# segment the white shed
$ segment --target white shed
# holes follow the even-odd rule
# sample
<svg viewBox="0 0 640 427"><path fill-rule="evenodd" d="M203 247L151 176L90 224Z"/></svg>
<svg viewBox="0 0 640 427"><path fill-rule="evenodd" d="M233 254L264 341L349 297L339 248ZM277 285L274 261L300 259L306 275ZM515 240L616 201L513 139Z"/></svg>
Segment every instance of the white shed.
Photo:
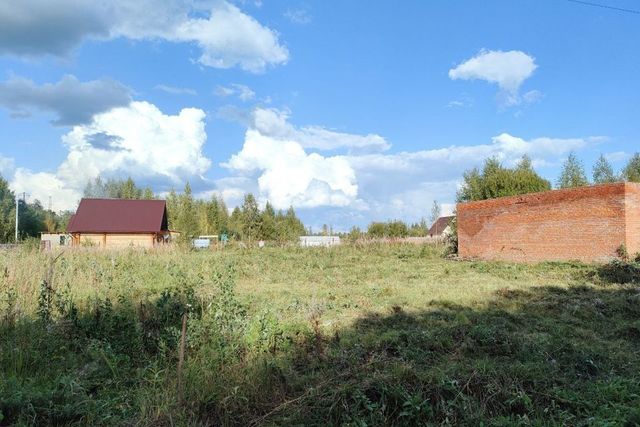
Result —
<svg viewBox="0 0 640 427"><path fill-rule="evenodd" d="M299 239L300 246L305 247L316 247L318 246L327 247L340 245L341 241L339 236L300 236Z"/></svg>

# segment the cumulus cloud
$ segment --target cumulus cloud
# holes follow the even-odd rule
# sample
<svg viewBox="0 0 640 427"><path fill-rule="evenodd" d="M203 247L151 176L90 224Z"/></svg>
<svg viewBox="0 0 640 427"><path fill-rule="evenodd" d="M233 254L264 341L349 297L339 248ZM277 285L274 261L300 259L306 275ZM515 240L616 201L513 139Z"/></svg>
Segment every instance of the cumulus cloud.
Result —
<svg viewBox="0 0 640 427"><path fill-rule="evenodd" d="M48 206L49 198L51 198L51 207L54 211L71 210L76 206L81 197L81 192L75 189L71 188L55 174L46 172L39 172L35 173L27 169L21 168L17 168L10 185L12 190L17 194L24 193L29 194L30 200L39 200L44 206Z"/></svg>
<svg viewBox="0 0 640 427"><path fill-rule="evenodd" d="M14 77L0 83L0 105L11 111L12 117L22 118L30 116L34 110L53 113L57 118L52 122L56 125L75 125L89 123L94 115L107 111L115 107L128 105L131 101L130 89L116 81L106 79L81 82L75 77L71 75L65 75L58 83L38 85L32 81L21 77Z"/></svg>
<svg viewBox="0 0 640 427"><path fill-rule="evenodd" d="M344 156L324 157L316 153L307 154L300 143L292 140L282 139L262 134L258 129L250 129L246 131L243 149L223 165L237 174L258 174L257 182L261 197L268 200L277 208L284 209L291 205L299 207L336 206L346 206L357 196L357 186L354 173Z"/></svg>
<svg viewBox="0 0 640 427"><path fill-rule="evenodd" d="M185 178L198 178L208 170L211 162L201 152L206 139L204 124L205 113L201 109L185 108L176 115L165 115L153 104L138 101L132 103L129 107L117 108L107 113L97 115L90 124L75 127L61 139L69 150L69 154L58 170L58 176L75 188L81 188L89 180L99 176L131 176L169 186L181 184Z"/></svg>
<svg viewBox="0 0 640 427"><path fill-rule="evenodd" d="M510 51L501 51L481 50L477 55L449 70L449 77L454 80L482 80L499 85L500 91L498 95L500 103L506 106L516 105L524 101L519 94L520 88L524 81L531 77L537 66L533 57L521 51L514 50Z"/></svg>
<svg viewBox="0 0 640 427"><path fill-rule="evenodd" d="M283 140L293 140L297 142L304 148L322 150L334 150L342 148L357 152L369 152L384 151L390 148L390 144L381 135L373 134L361 135L334 131L321 126L308 126L297 128L289 122L290 113L282 110L267 108L255 108L249 118L249 126L255 129L264 135Z"/></svg>
<svg viewBox="0 0 640 427"><path fill-rule="evenodd" d="M215 96L224 97L235 95L242 101L245 102L251 100L255 97L255 92L251 88L247 86L242 84L238 84L234 83L229 86L223 86L219 85L215 88L214 92Z"/></svg>
<svg viewBox="0 0 640 427"><path fill-rule="evenodd" d="M526 140L506 133L502 133L492 138L491 143L465 146L452 146L435 149L388 154L380 153L347 157L349 163L355 171L359 190L358 198L366 202L371 216L379 218L393 218L400 215L404 218L414 220L427 215L433 200L452 202L464 171L473 167L481 166L484 159L495 156L506 165L513 166L525 154L531 157L535 166L548 166L570 152L577 151L607 140L603 137L571 138L567 139L543 137Z"/></svg>
<svg viewBox="0 0 640 427"><path fill-rule="evenodd" d="M136 101L125 107L119 107L107 112L96 115L91 123L75 126L61 138L68 151L68 155L54 173L44 172L35 172L22 168L17 169L11 183L13 189L26 192L42 201L47 201L50 195L54 201L55 209L69 209L74 207L86 183L100 176L107 178L120 178L131 176L141 185L149 185L159 192L182 186L186 180L202 185L204 176L212 162L201 152L206 141L205 124L205 112L194 108L185 108L176 115L166 115L151 103Z"/></svg>
<svg viewBox="0 0 640 427"><path fill-rule="evenodd" d="M66 55L86 38L104 40L122 37L134 40L163 40L176 43L190 43L198 46L201 52L197 62L203 65L218 68L238 67L251 72L262 72L269 66L285 64L290 56L287 48L281 44L277 33L243 12L236 6L224 0L216 0L212 2L200 2L193 0L116 0L109 2L98 2L90 0L60 0L53 2L46 0L23 0L18 2L0 4L0 53L22 56L39 56L48 54L60 56Z"/></svg>
<svg viewBox="0 0 640 427"><path fill-rule="evenodd" d="M557 138L543 137L527 139L504 133L497 135L485 144L449 146L435 149L389 153L385 150L391 146L386 140L359 135L339 133L316 127L297 127L289 122L289 112L272 109L258 108L241 115L234 113L248 127L242 149L223 165L239 179L218 181L218 189L231 204L237 203L241 194L252 190L262 200L269 200L280 209L292 205L301 210L312 225L325 223L340 224L365 224L371 220L400 218L414 222L427 215L434 200L438 200L449 212L453 207L456 191L465 170L482 165L483 160L494 156L508 166L513 166L525 154L531 157L534 165L548 167L571 151L578 151L604 141L604 137L572 138ZM322 150L338 151L331 156L321 155ZM364 151L352 150L353 146L370 148Z"/></svg>

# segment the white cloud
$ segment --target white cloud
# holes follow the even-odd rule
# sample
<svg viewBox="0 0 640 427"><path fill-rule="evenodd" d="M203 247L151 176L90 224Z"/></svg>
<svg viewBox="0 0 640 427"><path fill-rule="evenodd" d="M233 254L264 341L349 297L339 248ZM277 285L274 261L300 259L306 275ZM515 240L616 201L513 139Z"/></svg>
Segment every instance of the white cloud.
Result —
<svg viewBox="0 0 640 427"><path fill-rule="evenodd" d="M248 101L254 98L255 96L255 92L248 87L249 86L238 84L234 84L233 86L235 87L238 93L238 96L240 100L244 101Z"/></svg>
<svg viewBox="0 0 640 427"><path fill-rule="evenodd" d="M277 33L243 12L236 6L224 0L201 2L194 0L115 0L108 2L98 2L91 0L23 0L18 2L0 4L0 53L22 56L65 55L87 38L101 40L122 37L134 40L164 40L176 43L191 43L197 45L201 51L198 61L203 65L218 68L238 67L251 72L262 72L269 66L285 64L290 56L287 48L281 44Z"/></svg>
<svg viewBox="0 0 640 427"><path fill-rule="evenodd" d="M163 84L159 84L154 87L156 89L170 94L179 95L197 95L197 92L195 90L188 88L184 88L167 85Z"/></svg>
<svg viewBox="0 0 640 427"><path fill-rule="evenodd" d="M442 148L389 154L379 153L346 157L355 172L358 186L358 198L365 202L369 209L368 217L383 219L398 217L413 221L428 215L433 199L444 203L452 203L463 172L468 169L481 166L484 159L494 156L501 160L505 165L512 166L525 154L530 155L535 167L548 166L571 151L578 151L597 144L605 139L601 137L577 138L564 139L544 137L527 140L504 133L492 138L491 143L465 146L451 146Z"/></svg>
<svg viewBox="0 0 640 427"><path fill-rule="evenodd" d="M525 103L533 103L537 102L543 98L543 94L540 91L536 90L532 90L527 92L522 95L522 101Z"/></svg>
<svg viewBox="0 0 640 427"><path fill-rule="evenodd" d="M507 106L516 105L522 102L519 90L524 81L530 77L537 67L533 57L521 51L499 51L481 50L477 55L450 69L448 74L451 79L472 80L478 79L497 84L500 89L498 96L501 105Z"/></svg>
<svg viewBox="0 0 640 427"><path fill-rule="evenodd" d="M206 141L205 124L205 112L194 108L185 108L176 115L166 115L155 106L147 102L132 102L129 106L117 108L95 116L91 124L76 126L61 139L69 151L67 157L54 173L40 172L36 173L19 167L12 180L12 187L28 193L44 202L52 195L56 209L73 209L87 182L99 176L120 178L131 176L141 185L149 185L157 191L165 191L173 186L181 188L186 180L201 184L212 162L201 152Z"/></svg>
<svg viewBox="0 0 640 427"><path fill-rule="evenodd" d="M186 108L180 111L178 115L165 115L155 106L147 102L134 102L128 107L115 109L109 112L96 116L91 124L75 127L62 138L69 151L69 155L58 170L58 175L66 182L80 189L88 180L100 175L128 175L148 179L168 185L180 185L186 177L198 178L208 170L210 162L201 152L206 139L204 124L205 113L201 110L193 108ZM106 134L109 145L108 149L103 142ZM96 136L100 136L100 144L95 144Z"/></svg>
<svg viewBox="0 0 640 427"><path fill-rule="evenodd" d="M15 162L13 158L5 157L1 154L0 155L0 175L4 177L5 179L9 176L13 174L15 167Z"/></svg>
<svg viewBox="0 0 640 427"><path fill-rule="evenodd" d="M574 138L553 138L545 137L526 139L502 132L485 144L452 146L426 150L392 153L377 150L353 151L354 146L367 146L378 139L352 134L342 134L315 127L297 127L289 123L289 112L272 109L259 108L241 116L241 122L248 126L243 149L223 165L242 180L218 181L218 188L232 206L244 192L252 191L262 200L268 199L281 209L290 205L300 208L312 225L326 223L336 225L365 224L374 219L388 219L399 218L412 221L428 216L433 200L437 200L450 212L464 170L481 165L485 158L495 156L508 166L513 166L525 154L529 155L536 166L548 166L571 151L577 151L602 142L604 137ZM329 157L308 151L315 148L336 150L348 153ZM372 146L386 149L390 146L383 138L382 142ZM321 138L326 133L332 137Z"/></svg>
<svg viewBox="0 0 640 427"><path fill-rule="evenodd" d="M391 146L382 136L375 134L362 135L338 132L319 126L308 126L297 128L289 122L290 114L286 111L264 108L256 108L251 115L251 126L263 134L276 138L294 140L304 148L323 150L333 150L344 148L354 151L385 151Z"/></svg>
<svg viewBox="0 0 640 427"><path fill-rule="evenodd" d="M238 84L234 83L229 86L224 86L218 85L214 90L214 95L221 97L227 97L233 95L237 95L240 100L244 102L251 100L255 97L255 93L252 89L247 86L242 84Z"/></svg>
<svg viewBox="0 0 640 427"><path fill-rule="evenodd" d="M284 17L290 21L295 24L305 25L310 23L312 19L311 15L306 10L302 9L289 9L284 13Z"/></svg>
<svg viewBox="0 0 640 427"><path fill-rule="evenodd" d="M248 129L242 150L231 158L224 166L237 173L250 175L255 173L259 175L257 179L260 197L267 199L277 208L284 209L291 205L298 207L343 206L350 204L357 194L357 186L354 173L344 156L324 157L316 153L307 154L298 142L265 135L256 129Z"/></svg>
<svg viewBox="0 0 640 427"><path fill-rule="evenodd" d="M57 211L74 209L81 197L81 192L75 189L71 188L63 181L54 174L46 172L41 172L35 173L29 170L22 168L18 168L15 173L11 182L11 188L17 194L25 193L29 195L29 200L39 200L43 206L48 207L50 197L52 210Z"/></svg>
<svg viewBox="0 0 640 427"><path fill-rule="evenodd" d="M448 108L469 108L473 106L474 102L473 98L465 94L466 95L463 95L457 99L450 101L447 105Z"/></svg>
<svg viewBox="0 0 640 427"><path fill-rule="evenodd" d="M270 29L261 25L257 20L241 12L238 7L225 1L217 1L211 9L208 18L194 18L188 19L181 23L172 36L177 41L189 41L197 43L203 51L198 61L204 65L217 68L230 68L238 65L243 69L257 73L262 72L270 65L284 64L288 61L289 53L286 47L282 46L279 42L277 33Z"/></svg>

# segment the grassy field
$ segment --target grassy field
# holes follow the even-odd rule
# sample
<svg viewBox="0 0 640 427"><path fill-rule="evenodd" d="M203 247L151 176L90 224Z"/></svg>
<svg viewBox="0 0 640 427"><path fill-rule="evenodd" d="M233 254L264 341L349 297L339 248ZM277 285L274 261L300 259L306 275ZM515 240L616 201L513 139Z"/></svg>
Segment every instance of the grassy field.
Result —
<svg viewBox="0 0 640 427"><path fill-rule="evenodd" d="M369 245L321 249L279 248L233 249L217 252L157 251L98 252L94 250L49 254L16 250L0 252L0 425L408 425L638 425L640 421L640 290L637 271L628 266L606 267L572 263L522 264L445 261L437 247L406 245ZM178 372L182 314L188 315L183 368Z"/></svg>

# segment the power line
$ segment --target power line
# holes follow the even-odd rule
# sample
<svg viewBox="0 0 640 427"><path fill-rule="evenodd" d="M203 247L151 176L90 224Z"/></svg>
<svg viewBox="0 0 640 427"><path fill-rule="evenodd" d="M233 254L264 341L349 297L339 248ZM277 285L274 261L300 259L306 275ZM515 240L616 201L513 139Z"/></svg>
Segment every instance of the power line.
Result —
<svg viewBox="0 0 640 427"><path fill-rule="evenodd" d="M567 1L580 4L596 7L613 10L640 15L640 10L638 10L623 8L607 5L592 2L580 0L567 0Z"/></svg>

